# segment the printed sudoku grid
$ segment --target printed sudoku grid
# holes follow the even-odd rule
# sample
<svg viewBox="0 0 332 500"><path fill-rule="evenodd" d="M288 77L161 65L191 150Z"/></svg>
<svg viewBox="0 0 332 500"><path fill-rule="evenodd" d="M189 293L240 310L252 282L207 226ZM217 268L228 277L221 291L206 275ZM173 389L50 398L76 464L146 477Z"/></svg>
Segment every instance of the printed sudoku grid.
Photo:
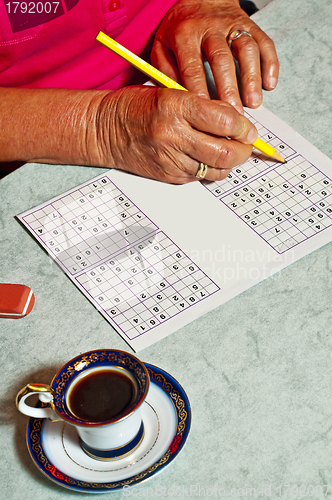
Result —
<svg viewBox="0 0 332 500"><path fill-rule="evenodd" d="M125 251L75 278L87 292L98 307L103 309L112 320L131 340L173 317L217 291L219 287L207 276L162 232L159 231L152 236L131 247Z"/></svg>
<svg viewBox="0 0 332 500"><path fill-rule="evenodd" d="M332 225L332 202L331 191L332 181L316 167L299 155L294 153L292 149L269 132L256 121L255 124L261 138L272 145L287 160L287 164L273 163L265 160L260 156L254 154L246 163L234 169L224 181L210 183L204 182L204 186L249 226L276 251L281 254L327 228Z"/></svg>
<svg viewBox="0 0 332 500"><path fill-rule="evenodd" d="M221 289L194 264L171 239L160 230L107 176L102 176L22 215L21 220L48 252L61 266L64 271L103 315L131 340L154 328Z"/></svg>
<svg viewBox="0 0 332 500"><path fill-rule="evenodd" d="M69 273L73 275L95 264L125 248L156 231L157 226L136 207L114 184L105 176L60 197L39 209L32 210L30 214L23 216L23 220L43 244L51 255L58 260Z"/></svg>

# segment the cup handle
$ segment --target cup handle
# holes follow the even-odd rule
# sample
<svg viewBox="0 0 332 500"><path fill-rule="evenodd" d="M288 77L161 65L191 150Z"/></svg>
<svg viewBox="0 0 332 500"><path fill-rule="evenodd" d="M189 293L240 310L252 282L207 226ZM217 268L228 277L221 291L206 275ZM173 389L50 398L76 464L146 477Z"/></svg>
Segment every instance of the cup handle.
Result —
<svg viewBox="0 0 332 500"><path fill-rule="evenodd" d="M17 395L16 400L16 405L19 411L24 414L32 417L39 418L49 418L52 420L60 420L54 411L50 408L35 408L26 404L25 401L28 397L34 394L39 394L39 398L41 402L48 403L52 403L54 396L54 392L52 388L48 385L44 384L29 384L22 389Z"/></svg>

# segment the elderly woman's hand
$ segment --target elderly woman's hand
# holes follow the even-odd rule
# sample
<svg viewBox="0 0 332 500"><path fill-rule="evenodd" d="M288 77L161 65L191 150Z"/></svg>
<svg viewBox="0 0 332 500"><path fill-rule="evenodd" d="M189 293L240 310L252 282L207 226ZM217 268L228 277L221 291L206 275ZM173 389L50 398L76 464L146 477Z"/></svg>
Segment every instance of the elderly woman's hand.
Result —
<svg viewBox="0 0 332 500"><path fill-rule="evenodd" d="M257 132L253 124L226 102L208 100L190 92L152 87L129 87L103 95L98 105L90 107L95 113L88 120L93 126L88 128L89 164L113 167L129 171L141 176L171 183L181 184L197 180L196 175L201 161L209 166L205 178L212 181L225 178L233 167L246 161L251 154L252 144L257 139Z"/></svg>
<svg viewBox="0 0 332 500"><path fill-rule="evenodd" d="M209 180L219 180L225 178L233 167L246 161L251 154L253 142L257 139L257 132L253 124L230 105L219 101L208 100L190 92L178 90L139 86L123 88L117 91L93 90L0 88L0 162L18 160L54 164L90 165L122 169L144 177L180 184L197 180L196 176L201 162L209 166L205 178Z"/></svg>
<svg viewBox="0 0 332 500"><path fill-rule="evenodd" d="M205 57L209 61L215 81L218 94L220 99L233 105L242 113L242 104L238 87L233 56L238 60L240 72L242 100L245 106L256 108L262 103L262 89L271 90L277 85L279 67L277 56L273 41L257 26L239 6L239 0L179 0L169 11L165 17L156 35L151 55L152 63L171 78L181 82L189 90L207 98L208 94L203 63ZM232 43L231 51L228 45L228 37L234 30L243 30L249 32L252 36L244 35Z"/></svg>

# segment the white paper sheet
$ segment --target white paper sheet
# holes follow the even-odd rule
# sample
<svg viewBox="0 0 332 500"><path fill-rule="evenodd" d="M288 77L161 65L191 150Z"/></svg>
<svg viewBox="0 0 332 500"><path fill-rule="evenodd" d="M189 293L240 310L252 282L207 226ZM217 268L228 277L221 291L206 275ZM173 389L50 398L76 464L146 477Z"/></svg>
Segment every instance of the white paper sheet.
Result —
<svg viewBox="0 0 332 500"><path fill-rule="evenodd" d="M67 275L135 351L139 351L179 329L183 326L330 241L332 237L332 161L270 112L262 107L257 110L250 110L248 116L255 124L262 139L274 146L288 160L285 165L268 160L258 152L254 152L248 162L233 170L228 178L219 183L198 182L180 186L166 184L141 178L115 170L105 170L104 174L19 215L19 219L60 266Z"/></svg>

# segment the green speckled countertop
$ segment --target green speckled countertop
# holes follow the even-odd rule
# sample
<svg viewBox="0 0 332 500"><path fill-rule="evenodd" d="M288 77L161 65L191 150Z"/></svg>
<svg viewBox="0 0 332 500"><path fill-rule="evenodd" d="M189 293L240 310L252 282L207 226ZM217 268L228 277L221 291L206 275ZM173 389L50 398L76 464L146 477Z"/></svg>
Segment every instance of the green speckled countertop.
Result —
<svg viewBox="0 0 332 500"><path fill-rule="evenodd" d="M331 248L329 244L268 279L163 340L139 353L140 359L158 366L172 374L186 389L192 408L192 425L187 443L177 458L165 470L131 492L131 496L169 496L216 497L224 492L223 498L251 497L290 498L326 498L332 494L332 377ZM20 320L0 320L1 372L0 416L0 498L6 500L54 500L68 498L87 498L91 496L66 490L46 479L30 460L25 441L27 419L15 409L15 395L28 381L48 383L59 367L79 353L98 348L116 348L130 350L122 339L55 265L13 216L101 173L102 169L70 166L53 166L29 164L0 180L0 282L26 283L36 294L36 304L29 316ZM281 73L278 89L264 95L264 105L290 125L332 159L332 100L331 93L332 71L332 4L330 0L275 0L255 15L255 19L275 41L281 64ZM125 497L124 492L112 492L104 496L116 500ZM284 485L299 486L291 491Z"/></svg>

